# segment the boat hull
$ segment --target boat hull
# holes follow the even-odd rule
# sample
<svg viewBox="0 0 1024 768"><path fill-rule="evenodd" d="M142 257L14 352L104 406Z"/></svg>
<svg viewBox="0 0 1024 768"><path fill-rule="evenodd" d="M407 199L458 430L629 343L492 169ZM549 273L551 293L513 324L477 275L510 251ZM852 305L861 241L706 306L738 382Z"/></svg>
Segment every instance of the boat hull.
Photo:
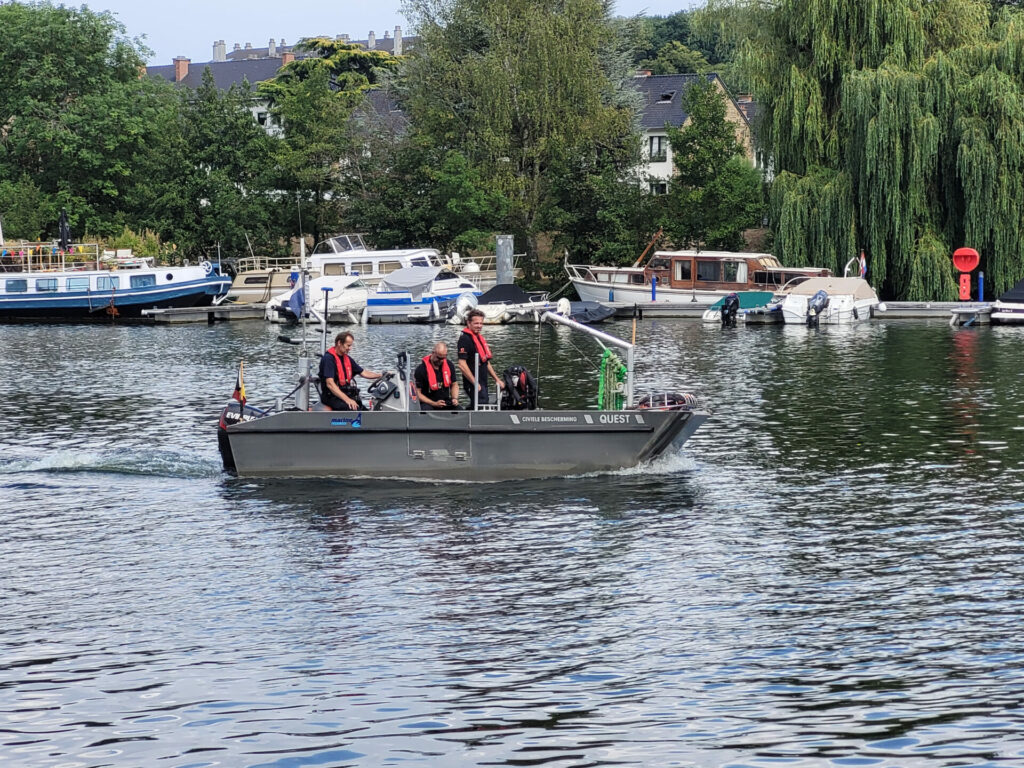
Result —
<svg viewBox="0 0 1024 768"><path fill-rule="evenodd" d="M594 302L645 303L691 304L695 306L709 306L720 300L733 291L729 290L702 290L663 288L658 287L652 301L652 292L650 286L634 286L575 279L572 282L581 300Z"/></svg>
<svg viewBox="0 0 1024 768"><path fill-rule="evenodd" d="M550 477L627 468L657 457L673 445L681 445L707 418L706 412L670 410L586 411L331 412L293 410L220 426L219 441L225 468L243 477L298 476L377 477L486 481Z"/></svg>
<svg viewBox="0 0 1024 768"><path fill-rule="evenodd" d="M851 296L829 296L830 301L829 305L817 321L821 324L836 325L844 325L869 320L872 315L872 309L879 304L877 299L855 299ZM786 297L781 306L784 324L808 324L808 301L809 297L800 295L791 295Z"/></svg>
<svg viewBox="0 0 1024 768"><path fill-rule="evenodd" d="M7 295L0 299L0 322L95 322L128 319L141 319L143 310L162 308L190 307L208 304L227 290L231 280L225 277L212 276L206 279L175 285L146 288L70 293Z"/></svg>

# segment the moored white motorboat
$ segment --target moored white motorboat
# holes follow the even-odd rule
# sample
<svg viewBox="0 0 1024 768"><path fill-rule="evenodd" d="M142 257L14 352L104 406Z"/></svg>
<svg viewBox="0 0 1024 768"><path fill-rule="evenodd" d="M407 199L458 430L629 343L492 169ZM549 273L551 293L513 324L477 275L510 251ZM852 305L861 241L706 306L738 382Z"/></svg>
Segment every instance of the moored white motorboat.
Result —
<svg viewBox="0 0 1024 768"><path fill-rule="evenodd" d="M992 322L1002 324L1015 324L1024 323L1024 279L1008 291L1004 293L992 304L990 317Z"/></svg>
<svg viewBox="0 0 1024 768"><path fill-rule="evenodd" d="M785 324L797 324L816 325L820 323L831 324L848 324L871 319L872 310L880 304L877 294L865 279L857 277L811 278L798 285L789 292L780 304Z"/></svg>
<svg viewBox="0 0 1024 768"><path fill-rule="evenodd" d="M495 258L465 259L456 253L445 256L433 248L408 248L375 250L368 248L361 234L339 234L321 241L307 258L304 249L297 260L293 257L243 259L237 263L237 272L225 301L238 303L267 302L284 292L293 288L301 271L306 270L313 279L322 276L359 276L371 290L386 276L400 269L410 267L433 267L446 268L473 284L475 290L484 290L495 285L497 278Z"/></svg>
<svg viewBox="0 0 1024 768"><path fill-rule="evenodd" d="M556 311L557 304L549 300L546 293L537 292L529 293L512 284L503 284L495 286L478 297L471 294L466 294L459 298L449 319L450 324L464 324L469 310L476 308L484 312L484 324L528 323L537 323L545 311Z"/></svg>
<svg viewBox="0 0 1024 768"><path fill-rule="evenodd" d="M479 296L480 292L473 283L444 268L416 266L400 269L384 277L367 300L366 318L368 322L440 322L446 319L460 296L467 294Z"/></svg>
<svg viewBox="0 0 1024 768"><path fill-rule="evenodd" d="M265 316L268 321L279 323L300 319L304 307L306 313L318 322L324 314L326 301L326 318L329 322L358 323L361 319L371 291L359 276L342 275L338 276L321 276L307 281L304 288L301 281L294 287L273 298L266 303Z"/></svg>

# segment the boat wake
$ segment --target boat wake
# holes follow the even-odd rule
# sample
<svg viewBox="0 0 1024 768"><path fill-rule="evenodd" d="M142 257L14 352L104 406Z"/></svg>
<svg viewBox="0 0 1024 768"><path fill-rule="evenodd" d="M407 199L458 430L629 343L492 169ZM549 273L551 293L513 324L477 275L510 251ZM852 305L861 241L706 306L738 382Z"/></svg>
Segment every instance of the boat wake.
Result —
<svg viewBox="0 0 1024 768"><path fill-rule="evenodd" d="M218 477L222 474L219 463L214 459L181 452L163 450L137 451L116 450L96 451L66 449L33 456L12 457L0 460L0 475L10 475L28 473L75 473L84 472L176 478L195 478Z"/></svg>

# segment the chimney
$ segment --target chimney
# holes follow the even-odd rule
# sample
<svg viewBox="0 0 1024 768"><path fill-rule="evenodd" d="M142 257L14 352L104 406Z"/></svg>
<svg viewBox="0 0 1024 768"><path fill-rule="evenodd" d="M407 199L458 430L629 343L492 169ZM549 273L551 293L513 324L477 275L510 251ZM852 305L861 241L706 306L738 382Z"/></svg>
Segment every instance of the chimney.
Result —
<svg viewBox="0 0 1024 768"><path fill-rule="evenodd" d="M371 30L368 34L367 45L367 49L372 50L376 48L376 42L375 33Z"/></svg>
<svg viewBox="0 0 1024 768"><path fill-rule="evenodd" d="M174 72L174 82L180 82L186 78L188 74L190 61L187 57L180 56L173 58Z"/></svg>
<svg viewBox="0 0 1024 768"><path fill-rule="evenodd" d="M240 44L236 43L234 43L233 47L233 51L239 51L241 48Z"/></svg>
<svg viewBox="0 0 1024 768"><path fill-rule="evenodd" d="M637 78L644 78L652 76L652 70L648 69L638 69L634 77Z"/></svg>
<svg viewBox="0 0 1024 768"><path fill-rule="evenodd" d="M268 57L274 58L277 57L277 51L276 46L275 39L271 38L268 45Z"/></svg>
<svg viewBox="0 0 1024 768"><path fill-rule="evenodd" d="M213 61L218 62L226 61L226 45L224 40L218 40L213 45Z"/></svg>
<svg viewBox="0 0 1024 768"><path fill-rule="evenodd" d="M281 66L284 66L294 61L295 57L294 53L290 51L286 51L281 53Z"/></svg>
<svg viewBox="0 0 1024 768"><path fill-rule="evenodd" d="M402 31L401 26L396 25L394 29L394 37L393 52L396 57L402 55Z"/></svg>

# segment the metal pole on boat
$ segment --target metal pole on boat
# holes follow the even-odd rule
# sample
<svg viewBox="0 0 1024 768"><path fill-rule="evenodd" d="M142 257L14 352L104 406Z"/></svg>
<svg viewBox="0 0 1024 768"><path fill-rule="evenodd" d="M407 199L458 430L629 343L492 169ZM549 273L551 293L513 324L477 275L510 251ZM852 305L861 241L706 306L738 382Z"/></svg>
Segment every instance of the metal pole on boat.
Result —
<svg viewBox="0 0 1024 768"><path fill-rule="evenodd" d="M324 286L322 289L324 293L324 311L321 320L321 356L327 352L327 320L329 301L329 294L332 289L330 286Z"/></svg>
<svg viewBox="0 0 1024 768"><path fill-rule="evenodd" d="M472 396L473 398L473 410L479 410L479 397L480 393L479 376L479 365L480 359L479 354L474 357L474 392Z"/></svg>
<svg viewBox="0 0 1024 768"><path fill-rule="evenodd" d="M634 362L634 345L622 339L595 329L553 312L548 311L542 314L541 319L567 326L587 334L608 345L622 349L626 351L626 358L627 376L625 398L626 407L630 409L633 405L634 389L633 384Z"/></svg>

